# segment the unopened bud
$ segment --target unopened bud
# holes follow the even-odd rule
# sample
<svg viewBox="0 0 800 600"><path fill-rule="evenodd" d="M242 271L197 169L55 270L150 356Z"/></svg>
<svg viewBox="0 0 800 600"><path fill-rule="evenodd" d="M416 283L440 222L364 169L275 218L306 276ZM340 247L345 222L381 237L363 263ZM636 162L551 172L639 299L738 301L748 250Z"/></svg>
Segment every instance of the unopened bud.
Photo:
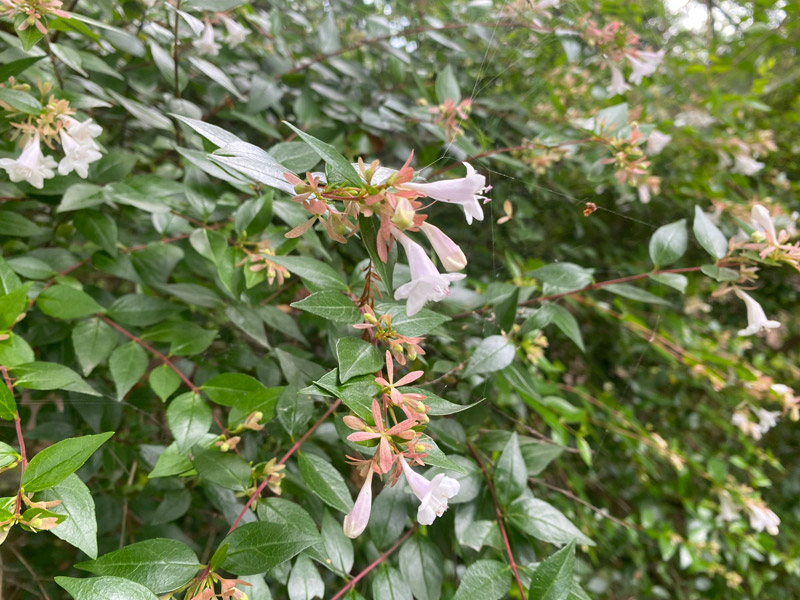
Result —
<svg viewBox="0 0 800 600"><path fill-rule="evenodd" d="M407 198L401 197L398 200L391 222L401 230L405 230L412 226L414 222L415 212L410 202Z"/></svg>

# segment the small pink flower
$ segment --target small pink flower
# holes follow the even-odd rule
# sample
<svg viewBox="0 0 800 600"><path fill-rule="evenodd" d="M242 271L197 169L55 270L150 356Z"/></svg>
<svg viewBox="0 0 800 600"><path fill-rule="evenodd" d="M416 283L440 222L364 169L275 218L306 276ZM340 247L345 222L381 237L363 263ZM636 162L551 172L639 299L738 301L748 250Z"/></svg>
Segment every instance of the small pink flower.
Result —
<svg viewBox="0 0 800 600"><path fill-rule="evenodd" d="M431 525L436 517L442 516L448 507L448 500L457 494L460 488L459 481L440 473L430 480L415 472L408 464L404 458L400 455L399 460L404 474L411 490L420 501L417 516L418 522L423 525Z"/></svg>
<svg viewBox="0 0 800 600"><path fill-rule="evenodd" d="M373 470L369 469L365 480L363 484L352 509L345 517L343 523L343 530L346 536L352 539L356 538L361 535L367 526L370 518L372 499L372 488Z"/></svg>
<svg viewBox="0 0 800 600"><path fill-rule="evenodd" d="M761 305L754 299L746 293L737 288L735 292L738 297L744 301L747 309L747 313L748 327L737 332L739 336L747 336L755 334L766 329L774 329L780 327L781 323L777 321L767 319L764 311Z"/></svg>
<svg viewBox="0 0 800 600"><path fill-rule="evenodd" d="M611 82L607 88L608 92L612 96L623 94L627 91L631 89L631 86L626 83L622 72L618 66L610 63L609 68L611 72Z"/></svg>
<svg viewBox="0 0 800 600"><path fill-rule="evenodd" d="M437 227L431 224L426 221L419 227L427 237L437 255L445 268L448 272L457 271L465 268L467 261L463 252L457 244Z"/></svg>
<svg viewBox="0 0 800 600"><path fill-rule="evenodd" d="M473 218L481 222L484 217L479 200L489 201L489 199L481 195L490 188L486 186L485 176L478 174L472 166L467 163L463 163L467 170L467 175L461 178L425 183L403 183L402 188L412 190L420 194L443 202L459 204L464 208L467 223L471 225Z"/></svg>

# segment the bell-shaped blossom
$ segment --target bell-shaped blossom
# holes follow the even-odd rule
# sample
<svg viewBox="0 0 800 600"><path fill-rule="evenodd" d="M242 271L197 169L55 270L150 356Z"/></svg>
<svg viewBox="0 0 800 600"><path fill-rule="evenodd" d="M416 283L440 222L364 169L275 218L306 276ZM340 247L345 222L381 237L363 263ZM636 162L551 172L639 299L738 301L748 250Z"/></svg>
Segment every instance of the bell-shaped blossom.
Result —
<svg viewBox="0 0 800 600"><path fill-rule="evenodd" d="M406 311L409 316L416 314L429 301L440 301L449 295L450 291L449 287L450 282L462 279L466 275L459 273L440 274L437 269L423 248L397 229L393 227L393 235L403 246L408 259L411 273L411 281L399 287L395 292L395 300L407 299Z"/></svg>
<svg viewBox="0 0 800 600"><path fill-rule="evenodd" d="M65 155L59 163L58 168L59 175L66 175L75 170L81 178L85 179L88 175L88 169L90 164L102 158L102 156L93 140L88 143L84 144L79 143L66 132L63 129L60 133L61 142Z"/></svg>
<svg viewBox="0 0 800 600"><path fill-rule="evenodd" d="M672 138L673 137L657 130L653 130L650 134L647 139L646 153L650 156L654 156L660 154L665 147L671 142Z"/></svg>
<svg viewBox="0 0 800 600"><path fill-rule="evenodd" d="M757 408L753 410L759 419L758 427L761 434L766 434L769 430L777 425L777 419L783 414L779 411L769 411L765 409Z"/></svg>
<svg viewBox="0 0 800 600"><path fill-rule="evenodd" d="M477 173L473 167L467 163L463 163L467 170L467 175L461 178L425 183L404 183L399 187L412 190L438 201L459 204L464 208L467 223L471 225L473 218L482 222L484 215L479 199L490 200L481 194L491 188L486 187L485 176Z"/></svg>
<svg viewBox="0 0 800 600"><path fill-rule="evenodd" d="M757 532L766 531L771 535L778 535L778 526L781 522L778 516L762 502L757 502L753 501L746 504L750 522L750 526Z"/></svg>
<svg viewBox="0 0 800 600"><path fill-rule="evenodd" d="M431 525L436 517L442 516L448 507L448 500L457 494L460 488L459 481L440 473L431 480L415 472L401 455L399 459L404 474L411 490L420 501L417 516L418 522L423 525Z"/></svg>
<svg viewBox="0 0 800 600"><path fill-rule="evenodd" d="M93 122L91 118L82 122L68 116L60 118L66 127L67 133L78 143L82 145L93 145L97 150L97 145L94 139L102 133L103 129L101 126Z"/></svg>
<svg viewBox="0 0 800 600"><path fill-rule="evenodd" d="M221 46L215 42L215 33L210 21L206 19L204 28L201 37L193 42L193 46L200 54L212 56L216 56Z"/></svg>
<svg viewBox="0 0 800 600"><path fill-rule="evenodd" d="M652 75L661 63L664 55L663 51L656 52L642 51L638 51L634 54L628 54L626 55L632 66L633 70L628 80L635 85L641 84L643 77Z"/></svg>
<svg viewBox="0 0 800 600"><path fill-rule="evenodd" d="M56 161L50 156L44 156L41 151L39 135L37 132L27 143L19 157L15 159L5 158L0 159L0 165L8 174L12 182L26 181L34 187L39 189L43 188L44 179L48 179L55 176Z"/></svg>
<svg viewBox="0 0 800 600"><path fill-rule="evenodd" d="M611 82L607 88L608 93L612 96L620 95L631 89L631 86L626 83L624 76L620 68L615 64L610 64L609 68L611 72Z"/></svg>
<svg viewBox="0 0 800 600"><path fill-rule="evenodd" d="M637 186L637 191L639 199L642 204L648 204L651 199L651 190L647 184L641 184Z"/></svg>
<svg viewBox="0 0 800 600"><path fill-rule="evenodd" d="M363 484L352 509L344 518L343 525L343 530L346 536L352 539L356 538L361 535L367 526L370 517L372 500L372 488L373 470L369 469L365 480Z"/></svg>
<svg viewBox="0 0 800 600"><path fill-rule="evenodd" d="M775 247L778 243L778 238L775 227L769 212L764 206L757 204L752 208L751 215L752 221L758 230L763 231L769 245Z"/></svg>
<svg viewBox="0 0 800 600"><path fill-rule="evenodd" d="M237 21L228 17L223 18L223 22L227 31L227 36L225 40L229 47L233 48L244 42L250 32L247 28L242 25Z"/></svg>
<svg viewBox="0 0 800 600"><path fill-rule="evenodd" d="M781 323L777 321L767 319L764 310L760 304L748 294L737 288L735 292L738 297L744 301L747 309L747 315L748 323L747 328L743 329L738 332L738 336L747 336L755 334L766 329L774 329L780 327Z"/></svg>
<svg viewBox="0 0 800 600"><path fill-rule="evenodd" d="M420 227L422 231L427 237L445 269L449 272L462 270L466 267L467 261L465 256L461 248L456 243L437 227L425 221Z"/></svg>
<svg viewBox="0 0 800 600"><path fill-rule="evenodd" d="M765 165L763 163L756 160L747 154L741 153L734 154L734 165L732 171L738 173L748 176L752 176L759 172Z"/></svg>
<svg viewBox="0 0 800 600"><path fill-rule="evenodd" d="M718 518L722 521L727 522L735 521L739 519L739 507L733 500L730 494L727 490L719 491L719 514Z"/></svg>

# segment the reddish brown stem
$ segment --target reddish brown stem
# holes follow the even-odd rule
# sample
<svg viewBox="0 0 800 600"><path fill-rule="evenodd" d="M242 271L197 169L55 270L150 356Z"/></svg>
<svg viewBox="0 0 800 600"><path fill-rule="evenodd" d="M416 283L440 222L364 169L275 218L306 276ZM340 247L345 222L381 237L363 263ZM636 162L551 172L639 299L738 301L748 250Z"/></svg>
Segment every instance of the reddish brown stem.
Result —
<svg viewBox="0 0 800 600"><path fill-rule="evenodd" d="M350 581L330 599L337 600L342 597L371 571L382 563L408 539L416 530L417 526L415 525L404 534L399 540L361 572Z"/></svg>
<svg viewBox="0 0 800 600"><path fill-rule="evenodd" d="M313 433L338 407L341 403L341 399L337 399L311 428L300 438L294 444L278 462L277 464L281 465L285 463L291 456ZM232 525L228 532L228 535L235 530L248 510L263 491L270 479L266 478L255 490Z"/></svg>
<svg viewBox="0 0 800 600"><path fill-rule="evenodd" d="M28 463L27 458L25 442L24 441L19 410L17 409L14 417L16 433L21 457L20 485L15 500L15 514L18 518L21 514L22 496L22 480ZM6 366L0 366L0 370L6 385L13 397L13 388Z"/></svg>
<svg viewBox="0 0 800 600"><path fill-rule="evenodd" d="M519 575L517 565L513 555L507 533L505 528L503 516L492 480L484 463L474 446L467 440L468 448L472 454L479 466L487 483L494 505L497 521L509 560L512 571L519 590L520 596L522 600L526 598L525 591Z"/></svg>

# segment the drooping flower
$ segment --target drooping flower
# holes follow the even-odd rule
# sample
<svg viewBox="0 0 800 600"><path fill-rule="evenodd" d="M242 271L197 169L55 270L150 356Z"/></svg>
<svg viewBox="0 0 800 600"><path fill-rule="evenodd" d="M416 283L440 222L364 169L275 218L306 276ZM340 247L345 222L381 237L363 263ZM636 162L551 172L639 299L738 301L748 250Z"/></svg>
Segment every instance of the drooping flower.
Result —
<svg viewBox="0 0 800 600"><path fill-rule="evenodd" d="M746 503L747 510L749 514L750 526L757 532L766 531L771 535L778 535L778 527L781 522L779 517L763 502L751 501Z"/></svg>
<svg viewBox="0 0 800 600"><path fill-rule="evenodd" d="M459 273L440 274L423 248L394 227L392 233L403 247L408 258L411 275L411 281L399 287L395 292L395 300L407 299L406 313L410 316L416 314L429 301L440 301L450 294L449 288L450 282L462 279L466 275Z"/></svg>
<svg viewBox="0 0 800 600"><path fill-rule="evenodd" d="M661 63L664 55L663 51L654 52L646 51L637 51L634 53L625 54L634 69L629 77L630 82L636 85L641 84L643 77L652 75Z"/></svg>
<svg viewBox="0 0 800 600"><path fill-rule="evenodd" d="M206 19L204 28L201 37L193 42L193 45L200 54L212 56L216 56L221 46L215 42L215 33L210 21Z"/></svg>
<svg viewBox="0 0 800 600"><path fill-rule="evenodd" d="M759 230L764 232L767 241L770 246L776 246L778 243L778 238L775 227L769 212L765 207L757 203L752 209L751 216L753 223Z"/></svg>
<svg viewBox="0 0 800 600"><path fill-rule="evenodd" d="M19 157L15 159L5 158L0 159L0 165L8 174L12 182L26 181L35 188L42 189L44 180L55 176L56 161L50 156L45 156L41 153L39 134L37 133L27 143Z"/></svg>
<svg viewBox="0 0 800 600"><path fill-rule="evenodd" d="M59 163L58 168L59 175L66 175L75 170L81 178L85 179L88 175L88 169L90 164L102 158L102 154L99 151L94 141L90 139L88 143L79 143L66 131L62 130L60 133L61 142L65 155Z"/></svg>
<svg viewBox="0 0 800 600"><path fill-rule="evenodd" d="M245 41L250 32L247 28L242 25L237 21L229 17L222 18L228 34L225 40L229 47L234 48Z"/></svg>
<svg viewBox="0 0 800 600"><path fill-rule="evenodd" d="M90 118L82 122L68 116L62 116L61 119L65 126L69 135L78 143L84 145L92 145L97 149L96 141L94 143L94 138L98 137L104 129Z"/></svg>
<svg viewBox="0 0 800 600"><path fill-rule="evenodd" d="M420 227L423 233L425 234L445 269L449 272L458 271L466 267L467 261L463 252L459 246L448 236L437 227L425 221Z"/></svg>
<svg viewBox="0 0 800 600"><path fill-rule="evenodd" d="M381 473L388 473L392 468L394 460L390 438L396 436L407 441L413 440L416 436L416 432L412 428L418 423L412 419L407 419L386 430L383 418L377 399L373 399L372 406L372 415L375 424L374 428L366 426L363 422L359 423L351 419L344 422L351 427L358 426L361 430L347 436L348 441L359 442L375 439L379 440L374 469Z"/></svg>
<svg viewBox="0 0 800 600"><path fill-rule="evenodd" d="M372 499L372 486L373 472L370 468L352 509L345 517L343 523L343 531L347 537L354 539L361 535L367 526L370 518Z"/></svg>
<svg viewBox="0 0 800 600"><path fill-rule="evenodd" d="M487 197L480 195L490 189L486 184L485 176L476 172L472 166L465 162L463 163L467 170L467 175L461 178L425 183L404 183L399 186L404 189L409 189L438 201L459 204L464 208L467 223L471 225L473 218L481 222L484 217L483 211L479 200L489 201Z"/></svg>
<svg viewBox="0 0 800 600"><path fill-rule="evenodd" d="M732 171L738 173L748 176L752 176L759 172L765 165L763 163L756 160L747 154L741 153L734 154L734 165Z"/></svg>
<svg viewBox="0 0 800 600"><path fill-rule="evenodd" d="M726 489L719 492L719 505L720 509L719 514L719 520L726 522L731 522L739 519L739 507L733 500L730 494Z"/></svg>
<svg viewBox="0 0 800 600"><path fill-rule="evenodd" d="M611 96L614 96L622 94L631 89L631 86L626 83L624 76L620 68L615 64L609 64L609 68L611 72L611 83L608 85L607 90Z"/></svg>
<svg viewBox="0 0 800 600"><path fill-rule="evenodd" d="M783 414L779 411L769 411L765 409L757 408L753 410L759 419L758 428L761 434L766 434L769 430L777 425L777 418Z"/></svg>
<svg viewBox="0 0 800 600"><path fill-rule="evenodd" d="M418 522L423 525L431 525L436 517L442 516L448 507L448 500L457 494L460 488L459 481L440 473L430 480L414 471L401 455L399 459L404 474L411 490L420 501L417 516Z"/></svg>
<svg viewBox="0 0 800 600"><path fill-rule="evenodd" d="M755 334L765 329L774 329L780 327L781 323L777 321L767 319L764 311L761 305L749 295L740 289L736 288L735 292L738 297L744 301L747 309L748 327L737 332L739 336L747 336Z"/></svg>
<svg viewBox="0 0 800 600"><path fill-rule="evenodd" d="M653 156L660 154L665 147L671 142L672 138L673 137L657 130L653 130L647 138L647 142L646 151L648 155Z"/></svg>

